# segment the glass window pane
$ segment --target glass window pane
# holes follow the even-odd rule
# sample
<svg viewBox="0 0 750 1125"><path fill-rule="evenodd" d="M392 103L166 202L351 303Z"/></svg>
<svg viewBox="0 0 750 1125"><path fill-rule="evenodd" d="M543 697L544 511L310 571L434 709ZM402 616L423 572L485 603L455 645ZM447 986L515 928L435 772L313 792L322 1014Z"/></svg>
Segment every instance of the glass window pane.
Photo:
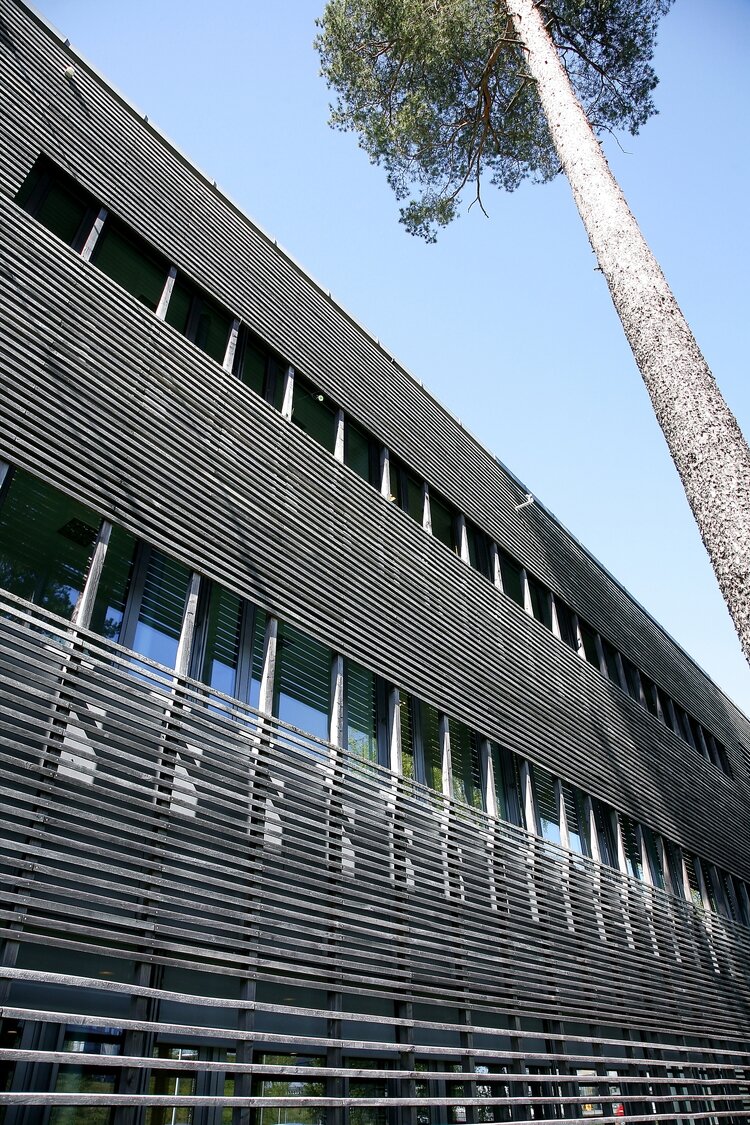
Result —
<svg viewBox="0 0 750 1125"><path fill-rule="evenodd" d="M240 379L244 383L258 394L264 396L266 392L266 383L269 355L260 342L245 331L243 340L237 350L234 372Z"/></svg>
<svg viewBox="0 0 750 1125"><path fill-rule="evenodd" d="M292 421L313 438L332 453L335 447L335 422L337 409L326 396L301 376L295 373Z"/></svg>
<svg viewBox="0 0 750 1125"><path fill-rule="evenodd" d="M591 849L589 835L589 827L584 794L580 790L563 781L561 785L566 817L570 849L582 855L591 856Z"/></svg>
<svg viewBox="0 0 750 1125"><path fill-rule="evenodd" d="M532 612L535 619L543 624L550 631L552 627L551 604L550 592L539 582L532 575L526 575L528 580Z"/></svg>
<svg viewBox="0 0 750 1125"><path fill-rule="evenodd" d="M622 836L626 867L628 873L635 878L642 881L644 876L641 852L636 825L633 820L624 814L618 814Z"/></svg>
<svg viewBox="0 0 750 1125"><path fill-rule="evenodd" d="M132 641L128 646L149 659L172 668L176 658L190 576L188 568L154 549L149 551L145 577Z"/></svg>
<svg viewBox="0 0 750 1125"><path fill-rule="evenodd" d="M579 618L579 627L583 644L584 655L587 661L595 667L600 670L600 666L598 652L598 647L596 641L597 633L585 622Z"/></svg>
<svg viewBox="0 0 750 1125"><path fill-rule="evenodd" d="M454 798L476 808L482 808L481 775L478 740L474 732L458 720L450 719L449 725L452 771L452 790Z"/></svg>
<svg viewBox="0 0 750 1125"><path fill-rule="evenodd" d="M493 580L489 538L482 531L467 520L466 525L470 565L490 580Z"/></svg>
<svg viewBox="0 0 750 1125"><path fill-rule="evenodd" d="M351 661L346 661L346 682L347 747L350 752L368 761L377 762L378 758L377 729L377 702L376 677L372 672Z"/></svg>
<svg viewBox="0 0 750 1125"><path fill-rule="evenodd" d="M653 716L658 716L657 691L653 682L641 672L641 682L647 709Z"/></svg>
<svg viewBox="0 0 750 1125"><path fill-rule="evenodd" d="M98 634L116 642L120 641L122 625L128 593L132 576L136 542L135 537L117 526L113 526L99 583L91 620L90 628Z"/></svg>
<svg viewBox="0 0 750 1125"><path fill-rule="evenodd" d="M645 847L647 853L650 871L654 885L664 890L665 883L660 851L654 834L649 827L644 825L641 830Z"/></svg>
<svg viewBox="0 0 750 1125"><path fill-rule="evenodd" d="M523 823L523 806L518 761L517 757L505 748L492 743L491 748L495 789L500 817L504 820L521 827Z"/></svg>
<svg viewBox="0 0 750 1125"><path fill-rule="evenodd" d="M194 295L194 289L179 276L175 280L170 297L165 319L167 323L183 334L186 334Z"/></svg>
<svg viewBox="0 0 750 1125"><path fill-rule="evenodd" d="M232 318L226 310L205 295L200 295L196 303L192 318L194 322L189 327L189 336L199 348L219 363L223 363L232 322Z"/></svg>
<svg viewBox="0 0 750 1125"><path fill-rule="evenodd" d="M617 663L617 653L613 646L606 640L602 637L602 645L608 677L614 684L620 685L619 671Z"/></svg>
<svg viewBox="0 0 750 1125"><path fill-rule="evenodd" d="M501 548L498 548L498 552L503 589L506 595L513 599L518 605L523 606L524 602L522 575L522 567Z"/></svg>
<svg viewBox="0 0 750 1125"><path fill-rule="evenodd" d="M69 620L82 589L101 520L96 513L22 470L13 473L0 513L0 586Z"/></svg>
<svg viewBox="0 0 750 1125"><path fill-rule="evenodd" d="M661 688L656 688L657 693L661 707L661 712L665 723L672 731L676 732L676 720L672 705L672 701Z"/></svg>
<svg viewBox="0 0 750 1125"><path fill-rule="evenodd" d="M205 683L223 693L232 696L237 695L237 683L240 664L244 602L240 597L216 584L212 584L209 603L203 625L204 635L202 639L202 663L198 677Z"/></svg>
<svg viewBox="0 0 750 1125"><path fill-rule="evenodd" d="M374 486L379 486L377 467L377 451L374 447L374 442L368 434L351 420L347 419L345 433L345 463L366 481Z"/></svg>
<svg viewBox="0 0 750 1125"><path fill-rule="evenodd" d="M404 777L412 780L416 780L415 764L414 722L413 711L416 702L405 693L401 691L399 708L400 718L401 752L402 758L402 771Z"/></svg>
<svg viewBox="0 0 750 1125"><path fill-rule="evenodd" d="M425 782L431 789L442 792L442 750L440 741L439 718L437 710L428 704L419 701L421 742L425 775Z"/></svg>
<svg viewBox="0 0 750 1125"><path fill-rule="evenodd" d="M91 261L113 280L153 311L157 309L166 281L169 267L167 261L117 220L109 218L97 241Z"/></svg>
<svg viewBox="0 0 750 1125"><path fill-rule="evenodd" d="M280 623L277 653L275 694L276 702L275 712L280 719L323 740L329 738L330 686L332 655L329 649L308 635L285 623Z"/></svg>
<svg viewBox="0 0 750 1125"><path fill-rule="evenodd" d="M560 818L555 779L553 775L537 765L531 766L540 835L545 839L557 844L561 844Z"/></svg>
<svg viewBox="0 0 750 1125"><path fill-rule="evenodd" d="M641 702L640 689L640 679L638 669L625 656L621 656L622 662L628 693L636 702Z"/></svg>
<svg viewBox="0 0 750 1125"><path fill-rule="evenodd" d="M567 645L575 651L578 651L578 643L577 632L573 612L561 599L555 596L555 606L561 638Z"/></svg>
<svg viewBox="0 0 750 1125"><path fill-rule="evenodd" d="M452 550L456 550L456 540L455 531L456 513L454 508L446 501L430 492L430 506L432 534Z"/></svg>
<svg viewBox="0 0 750 1125"><path fill-rule="evenodd" d="M602 863L617 869L617 852L614 839L612 820L612 810L597 799L592 797L592 805Z"/></svg>

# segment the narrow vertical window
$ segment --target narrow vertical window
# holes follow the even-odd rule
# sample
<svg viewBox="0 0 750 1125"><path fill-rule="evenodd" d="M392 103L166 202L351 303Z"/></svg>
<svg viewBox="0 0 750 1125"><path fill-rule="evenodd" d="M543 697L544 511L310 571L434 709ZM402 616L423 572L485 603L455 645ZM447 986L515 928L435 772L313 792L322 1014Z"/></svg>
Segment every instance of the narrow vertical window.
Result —
<svg viewBox="0 0 750 1125"><path fill-rule="evenodd" d="M390 457L390 470L391 494L398 506L421 525L423 521L424 501L424 483L391 452Z"/></svg>
<svg viewBox="0 0 750 1125"><path fill-rule="evenodd" d="M583 647L584 654L587 662L600 670L600 667L597 642L597 635L594 629L579 617L579 626Z"/></svg>
<svg viewBox="0 0 750 1125"><path fill-rule="evenodd" d="M445 544L450 550L455 551L457 547L456 534L456 510L445 500L437 495L430 489L431 534Z"/></svg>
<svg viewBox="0 0 750 1125"><path fill-rule="evenodd" d="M665 876L662 864L660 850L657 844L656 838L653 832L648 826L642 825L641 830L649 865L652 881L655 886L661 889L665 889Z"/></svg>
<svg viewBox="0 0 750 1125"><path fill-rule="evenodd" d="M561 638L566 645L575 651L578 651L578 640L576 627L573 612L559 597L555 596L555 606Z"/></svg>
<svg viewBox="0 0 750 1125"><path fill-rule="evenodd" d="M617 813L622 837L626 868L628 873L637 880L643 881L644 876L641 852L636 825L631 818L622 813Z"/></svg>
<svg viewBox="0 0 750 1125"><path fill-rule="evenodd" d="M450 718L449 725L452 771L452 790L454 798L476 808L482 808L481 776L478 740L474 732L461 722Z"/></svg>
<svg viewBox="0 0 750 1125"><path fill-rule="evenodd" d="M621 656L622 662L628 694L631 698L640 703L641 699L640 692L640 678L638 670L626 656Z"/></svg>
<svg viewBox="0 0 750 1125"><path fill-rule="evenodd" d="M333 453L335 446L335 427L337 408L326 396L303 377L295 372L292 420L296 425L330 452Z"/></svg>
<svg viewBox="0 0 750 1125"><path fill-rule="evenodd" d="M556 844L561 845L560 816L554 775L537 765L530 765L537 813L539 834L545 839Z"/></svg>
<svg viewBox="0 0 750 1125"><path fill-rule="evenodd" d="M279 629L276 667L275 704L274 710L279 719L322 740L327 740L329 736L330 710L330 684L332 655L330 650L313 638L290 625L282 622Z"/></svg>
<svg viewBox="0 0 750 1125"><path fill-rule="evenodd" d="M122 644L151 660L172 668L176 659L190 577L188 568L157 550L141 544L133 573L133 578L122 627Z"/></svg>
<svg viewBox="0 0 750 1125"><path fill-rule="evenodd" d="M379 732L382 725L379 720L379 700L382 696L378 689L378 679L372 672L350 660L346 660L345 667L346 745L349 752L364 760L377 763L379 759Z"/></svg>
<svg viewBox="0 0 750 1125"><path fill-rule="evenodd" d="M548 629L552 630L551 593L533 576L527 575L532 612L535 619L541 623Z"/></svg>
<svg viewBox="0 0 750 1125"><path fill-rule="evenodd" d="M431 788L439 792L442 790L442 749L440 737L438 710L430 705L419 701L420 736L421 750L423 762L425 783Z"/></svg>
<svg viewBox="0 0 750 1125"><path fill-rule="evenodd" d="M344 455L344 462L368 483L375 487L379 487L380 465L379 449L376 443L367 432L347 417L345 424Z"/></svg>
<svg viewBox="0 0 750 1125"><path fill-rule="evenodd" d="M121 641L122 627L132 576L137 542L134 536L115 525L112 529L104 565L99 582L90 625L91 629L98 634L116 642Z"/></svg>
<svg viewBox="0 0 750 1125"><path fill-rule="evenodd" d="M592 797L592 803L601 859L603 863L616 869L618 867L617 852L613 831L612 818L612 810L602 802Z"/></svg>
<svg viewBox="0 0 750 1125"><path fill-rule="evenodd" d="M501 818L519 827L523 827L523 804L518 764L518 759L512 752L492 742L491 749L496 799Z"/></svg>
<svg viewBox="0 0 750 1125"><path fill-rule="evenodd" d="M493 581L493 571L489 537L479 528L467 519L466 526L470 565L488 579Z"/></svg>
<svg viewBox="0 0 750 1125"><path fill-rule="evenodd" d="M246 385L280 411L282 407L286 366L285 362L273 352L245 326L242 326L234 359L233 373Z"/></svg>
<svg viewBox="0 0 750 1125"><path fill-rule="evenodd" d="M101 520L98 514L21 469L13 472L0 509L0 586L19 596L69 620L83 587Z"/></svg>
<svg viewBox="0 0 750 1125"><path fill-rule="evenodd" d="M658 703L657 689L654 683L648 677L641 673L641 683L643 688L645 701L647 710L654 716L658 717L659 712Z"/></svg>
<svg viewBox="0 0 750 1125"><path fill-rule="evenodd" d="M591 856L591 846L589 834L589 826L586 811L584 794L580 790L565 782L561 783L569 841L571 850L585 856Z"/></svg>
<svg viewBox="0 0 750 1125"><path fill-rule="evenodd" d="M416 704L415 699L401 691L399 706L400 738L401 743L402 771L404 777L413 781L418 780L416 765L415 734L414 709Z"/></svg>
<svg viewBox="0 0 750 1125"><path fill-rule="evenodd" d="M619 671L617 661L617 653L614 647L606 639L602 638L602 646L607 674L610 681L620 687L620 682Z"/></svg>
<svg viewBox="0 0 750 1125"><path fill-rule="evenodd" d="M673 732L678 733L678 729L676 723L676 718L671 699L662 689L657 687L656 689L664 722Z"/></svg>
<svg viewBox="0 0 750 1125"><path fill-rule="evenodd" d="M522 607L524 603L524 598L522 572L521 566L505 552L502 548L498 547L498 553L503 589L504 593Z"/></svg>

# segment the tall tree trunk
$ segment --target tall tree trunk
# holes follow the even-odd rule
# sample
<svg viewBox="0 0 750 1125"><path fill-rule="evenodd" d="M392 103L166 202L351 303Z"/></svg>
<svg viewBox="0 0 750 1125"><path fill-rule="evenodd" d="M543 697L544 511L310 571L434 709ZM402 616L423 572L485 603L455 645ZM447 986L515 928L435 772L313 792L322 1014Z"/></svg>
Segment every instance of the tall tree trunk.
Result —
<svg viewBox="0 0 750 1125"><path fill-rule="evenodd" d="M642 235L568 79L534 0L506 0L507 9L526 51L529 71L536 83L556 151L567 176L577 206L679 474L745 654L750 663L750 452L733 414L727 406L657 262Z"/></svg>

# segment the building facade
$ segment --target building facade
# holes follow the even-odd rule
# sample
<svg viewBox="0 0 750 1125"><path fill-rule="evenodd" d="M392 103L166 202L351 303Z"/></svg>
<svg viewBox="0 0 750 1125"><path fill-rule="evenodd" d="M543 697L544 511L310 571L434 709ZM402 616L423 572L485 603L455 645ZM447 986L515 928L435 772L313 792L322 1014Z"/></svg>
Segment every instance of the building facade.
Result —
<svg viewBox="0 0 750 1125"><path fill-rule="evenodd" d="M394 359L31 11L15 0L0 0L2 58L0 424L0 1115L2 1125L345 1125L458 1125L499 1121L750 1121L750 723L611 576Z"/></svg>

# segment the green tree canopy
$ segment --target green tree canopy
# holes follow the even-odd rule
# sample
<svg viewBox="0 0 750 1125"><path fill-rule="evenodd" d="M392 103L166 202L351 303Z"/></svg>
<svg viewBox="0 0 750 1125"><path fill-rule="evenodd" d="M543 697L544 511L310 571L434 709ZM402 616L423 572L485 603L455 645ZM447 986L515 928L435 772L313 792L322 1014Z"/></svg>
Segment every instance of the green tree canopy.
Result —
<svg viewBox="0 0 750 1125"><path fill-rule="evenodd" d="M436 230L454 219L463 190L468 186L481 207L483 181L513 191L525 178L544 183L560 172L560 164L524 53L503 0L329 0L319 24L318 47L325 79L338 96L330 118L336 127L355 131L373 163L382 164L398 199L405 201L400 214L408 230L434 241ZM621 128L634 134L655 111L652 95L657 79L651 64L658 22L673 0L543 0L541 6L548 32L592 127L598 132Z"/></svg>

